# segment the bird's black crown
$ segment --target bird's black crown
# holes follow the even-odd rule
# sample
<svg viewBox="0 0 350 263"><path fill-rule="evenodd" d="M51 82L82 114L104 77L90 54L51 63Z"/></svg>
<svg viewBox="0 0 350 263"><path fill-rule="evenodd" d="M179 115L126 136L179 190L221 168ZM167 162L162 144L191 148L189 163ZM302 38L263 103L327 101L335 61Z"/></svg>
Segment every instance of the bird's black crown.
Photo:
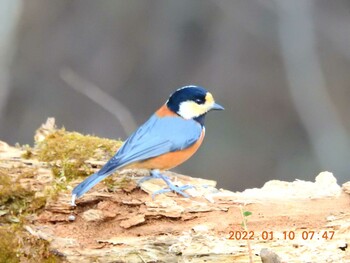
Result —
<svg viewBox="0 0 350 263"><path fill-rule="evenodd" d="M196 102L198 104L204 104L206 101L207 90L201 87L197 86L186 86L177 90L172 94L167 102L167 105L169 109L176 113L179 111L180 104L183 102L190 101Z"/></svg>

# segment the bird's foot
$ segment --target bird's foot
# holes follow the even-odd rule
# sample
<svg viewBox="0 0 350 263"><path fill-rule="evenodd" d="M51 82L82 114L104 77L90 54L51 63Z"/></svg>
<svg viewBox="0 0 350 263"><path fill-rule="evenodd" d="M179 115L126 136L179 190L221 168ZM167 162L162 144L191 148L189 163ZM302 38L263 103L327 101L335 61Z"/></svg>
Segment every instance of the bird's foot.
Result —
<svg viewBox="0 0 350 263"><path fill-rule="evenodd" d="M168 188L161 189L152 193L152 199L154 199L156 195L165 193L170 192L172 191L177 193L187 198L191 197L190 196L184 192L182 192L188 189L195 187L191 185L189 185L177 186L173 184L170 185L172 186L168 185L170 187Z"/></svg>
<svg viewBox="0 0 350 263"><path fill-rule="evenodd" d="M157 170L152 170L151 172L151 176L149 176L145 177L140 180L139 179L138 185L139 185L144 182L151 179L162 179L168 186L168 188L166 188L156 191L152 194L152 198L153 200L156 195L173 191L187 198L190 196L184 192L186 190L195 187L191 185L189 185L177 186L172 183L170 179L166 176L162 174Z"/></svg>

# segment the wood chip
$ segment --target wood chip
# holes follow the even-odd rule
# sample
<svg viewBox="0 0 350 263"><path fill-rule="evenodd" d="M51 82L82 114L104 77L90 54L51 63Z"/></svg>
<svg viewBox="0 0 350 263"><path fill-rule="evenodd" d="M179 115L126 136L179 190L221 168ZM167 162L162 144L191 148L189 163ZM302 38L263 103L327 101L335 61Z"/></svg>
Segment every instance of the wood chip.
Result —
<svg viewBox="0 0 350 263"><path fill-rule="evenodd" d="M121 221L120 226L126 229L131 228L133 226L135 226L145 222L145 216L141 214L133 216L129 219Z"/></svg>
<svg viewBox="0 0 350 263"><path fill-rule="evenodd" d="M345 193L350 194L350 181L348 182L347 182L342 185L342 189Z"/></svg>

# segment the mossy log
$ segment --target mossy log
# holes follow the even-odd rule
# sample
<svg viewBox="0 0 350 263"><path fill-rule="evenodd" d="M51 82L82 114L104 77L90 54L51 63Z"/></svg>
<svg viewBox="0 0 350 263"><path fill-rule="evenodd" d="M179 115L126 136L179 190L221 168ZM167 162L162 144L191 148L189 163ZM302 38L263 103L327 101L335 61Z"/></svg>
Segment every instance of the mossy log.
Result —
<svg viewBox="0 0 350 263"><path fill-rule="evenodd" d="M73 187L81 181L85 175L98 169L109 158L111 151L105 149L118 148L119 141L106 141L111 145L95 141L95 148L89 148L89 157L85 151L74 151L74 147L66 147L70 150L65 152L65 145L84 144L84 139L93 139L76 133L68 133L49 126L39 129L36 135L37 143L34 147L12 147L0 141L0 257L0 262L251 262L350 262L350 181L340 187L331 173L324 172L317 176L315 182L297 181L293 182L269 181L260 189L249 189L243 192L233 192L215 187L217 182L168 172L168 176L179 184L193 184L195 188L187 190L191 198L184 198L171 193L157 195L153 200L151 193L165 186L161 180L149 180L138 186L137 181L149 172L140 170L124 171L114 175L98 185L77 201L77 207L70 207L70 194ZM68 140L55 149L53 139Z"/></svg>

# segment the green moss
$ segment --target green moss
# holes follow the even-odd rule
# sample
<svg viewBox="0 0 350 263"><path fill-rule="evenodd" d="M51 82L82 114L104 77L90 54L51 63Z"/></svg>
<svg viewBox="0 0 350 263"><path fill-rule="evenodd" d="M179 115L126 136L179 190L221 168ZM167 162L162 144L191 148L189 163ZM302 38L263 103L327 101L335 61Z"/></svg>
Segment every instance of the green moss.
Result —
<svg viewBox="0 0 350 263"><path fill-rule="evenodd" d="M49 243L46 241L33 236L24 229L23 225L26 221L26 216L37 212L45 206L47 197L36 197L35 192L28 187L23 187L19 181L23 178L33 178L37 173L37 169L23 167L19 169L6 169L0 167L0 253L0 263L4 262L8 263L27 262L61 262L61 259L52 254L49 250Z"/></svg>
<svg viewBox="0 0 350 263"><path fill-rule="evenodd" d="M15 263L20 262L16 249L18 246L16 238L13 234L14 233L4 228L0 228L0 237L1 235L0 244L0 263L6 263L4 262L11 263Z"/></svg>
<svg viewBox="0 0 350 263"><path fill-rule="evenodd" d="M24 216L28 214L36 211L44 207L46 203L46 198L42 197L38 198L35 197L35 192L30 189L24 188L20 183L20 178L30 178L35 176L36 170L32 168L28 169L23 169L23 174L21 174L17 177L10 175L9 171L3 168L0 168L0 211L2 211L3 216L0 216L0 223L18 223L22 221Z"/></svg>
<svg viewBox="0 0 350 263"><path fill-rule="evenodd" d="M0 229L0 263L9 263L26 262L33 263L40 262L51 263L62 262L62 260L49 251L49 242L38 238L31 235L27 232L21 227L11 226L2 226Z"/></svg>
<svg viewBox="0 0 350 263"><path fill-rule="evenodd" d="M60 129L47 136L44 141L39 143L36 147L39 160L49 162L51 162L53 166L53 172L56 177L63 177L69 180L81 176L86 176L92 173L91 167L84 162L90 159L101 160L110 158L117 150L121 145L122 142L108 139L100 138L94 136L86 135L86 136L76 132L68 132L64 129Z"/></svg>
<svg viewBox="0 0 350 263"><path fill-rule="evenodd" d="M25 159L29 159L33 157L34 153L33 154L33 149L28 145L22 145L24 146L20 146L18 147L24 149L24 153L20 156Z"/></svg>
<svg viewBox="0 0 350 263"><path fill-rule="evenodd" d="M105 160L111 157L121 145L121 141L117 141L90 136L85 136L75 132L67 132L63 129L60 129L47 136L45 140L37 144L34 149L27 146L20 148L26 150L21 157L27 159L36 157L41 161L49 162L56 178L54 183L38 197L35 192L30 186L27 187L24 183L36 178L38 174L38 169L24 165L16 168L0 168L0 263L5 262L13 263L22 262L37 262L52 263L61 262L62 260L51 253L49 249L49 242L38 238L27 232L23 227L27 221L28 215L36 214L42 210L45 206L48 199L54 199L57 194L67 188L67 182L76 177L81 176L89 175L94 167L85 162L90 159L95 160ZM117 186L122 186L128 182L121 178L117 181L110 181L109 185L111 189Z"/></svg>
<svg viewBox="0 0 350 263"><path fill-rule="evenodd" d="M10 173L3 168L0 168L0 204L1 204L14 201L16 199L21 199L26 198L32 195L33 194L32 192L28 190L23 188L20 184L18 178L14 180L12 178L9 174Z"/></svg>
<svg viewBox="0 0 350 263"><path fill-rule="evenodd" d="M117 189L122 189L126 188L133 182L130 177L126 176L121 176L123 177L118 176L114 176L112 177L106 177L108 178L104 179L104 183L107 187L107 188L110 192L114 192L116 188Z"/></svg>

